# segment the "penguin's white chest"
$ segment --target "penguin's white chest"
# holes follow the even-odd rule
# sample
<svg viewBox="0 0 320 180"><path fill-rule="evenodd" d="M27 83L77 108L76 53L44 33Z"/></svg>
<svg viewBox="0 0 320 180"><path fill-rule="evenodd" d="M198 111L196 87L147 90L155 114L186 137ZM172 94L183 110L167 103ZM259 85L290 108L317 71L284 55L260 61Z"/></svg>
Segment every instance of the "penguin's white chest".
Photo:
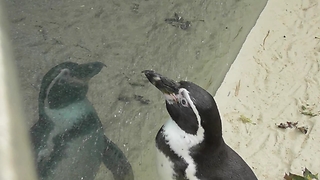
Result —
<svg viewBox="0 0 320 180"><path fill-rule="evenodd" d="M101 163L102 156L105 146L103 128L97 127L98 128L84 134L80 134L67 144L65 149L63 149L63 154L61 159L51 159L55 164L54 168L50 169L49 174L44 178L53 180L64 179L94 179L95 175L98 170ZM38 154L37 161L40 162L44 160L47 161L55 150L54 138L58 136L66 131L72 129L76 125L82 122L88 114L96 112L89 101L85 99L64 108L56 110L47 108L44 110L50 119L54 124L53 130L51 131L44 147L40 147Z"/></svg>
<svg viewBox="0 0 320 180"><path fill-rule="evenodd" d="M196 165L189 152L190 148L202 142L204 136L200 136L189 134L182 130L174 121L170 119L171 120L167 121L163 127L163 135L166 142L174 153L185 161L188 165L186 171L186 175L189 180L198 180L195 175L196 173ZM174 180L174 175L175 173L173 169L174 165L170 158L163 154L157 147L157 166L159 174L162 180Z"/></svg>
<svg viewBox="0 0 320 180"><path fill-rule="evenodd" d="M39 151L37 159L38 163L42 158L48 157L53 150L54 146L54 144L53 139L58 135L70 129L76 124L82 121L85 116L91 112L94 112L94 110L90 103L87 99L84 99L84 100L70 105L63 109L54 110L50 109L47 107L45 107L45 111L47 115L54 124L54 128L50 133L47 142L47 144Z"/></svg>

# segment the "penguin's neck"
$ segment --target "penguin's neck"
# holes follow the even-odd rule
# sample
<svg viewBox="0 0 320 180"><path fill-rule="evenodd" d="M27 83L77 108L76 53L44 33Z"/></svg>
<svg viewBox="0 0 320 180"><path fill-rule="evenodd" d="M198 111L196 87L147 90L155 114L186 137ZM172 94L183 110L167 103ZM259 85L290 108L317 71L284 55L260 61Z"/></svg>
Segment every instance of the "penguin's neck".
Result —
<svg viewBox="0 0 320 180"><path fill-rule="evenodd" d="M222 135L222 126L220 118L207 122L206 124L202 124L202 125L204 128L204 141L201 143L204 143L206 147L217 147L221 145L224 141Z"/></svg>
<svg viewBox="0 0 320 180"><path fill-rule="evenodd" d="M178 125L174 120L170 119L163 125L162 130L162 134L164 137L167 143L173 151L174 151L179 155L183 156L183 154L188 153L188 150L192 147L199 144L203 141L203 136L199 136L187 133L182 129L178 126Z"/></svg>
<svg viewBox="0 0 320 180"><path fill-rule="evenodd" d="M198 133L195 135L187 133L182 129L179 126L174 120L170 119L163 126L161 132L169 146L175 151L179 151L182 149L187 150L195 146L203 144L209 145L208 147L212 146L213 147L217 147L219 144L224 143L223 136L222 138L221 122L215 122L219 124L209 124L206 126L211 128L210 129L204 128L204 135L199 135Z"/></svg>
<svg viewBox="0 0 320 180"><path fill-rule="evenodd" d="M85 98L79 101L76 101L68 105L63 108L55 109L50 109L50 108L47 102L46 104L45 102L44 111L49 120L53 122L58 128L62 128L66 129L70 128L75 124L82 120L85 116L95 111L93 107L89 101Z"/></svg>

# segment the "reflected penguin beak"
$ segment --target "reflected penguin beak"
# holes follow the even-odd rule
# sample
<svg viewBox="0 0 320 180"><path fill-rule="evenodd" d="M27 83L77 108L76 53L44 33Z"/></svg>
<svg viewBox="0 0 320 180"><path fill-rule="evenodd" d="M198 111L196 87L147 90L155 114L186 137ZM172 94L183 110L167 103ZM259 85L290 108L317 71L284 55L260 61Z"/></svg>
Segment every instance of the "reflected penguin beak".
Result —
<svg viewBox="0 0 320 180"><path fill-rule="evenodd" d="M73 76L77 78L78 79L83 80L85 82L89 81L89 80L100 72L103 67L107 67L104 63L100 62L93 62L91 63L81 64L77 66L75 70L74 71Z"/></svg>
<svg viewBox="0 0 320 180"><path fill-rule="evenodd" d="M93 62L91 63L81 64L76 67L72 71L68 79L67 79L70 84L78 84L83 85L88 84L89 80L100 72L103 67L107 67L104 63L98 62Z"/></svg>

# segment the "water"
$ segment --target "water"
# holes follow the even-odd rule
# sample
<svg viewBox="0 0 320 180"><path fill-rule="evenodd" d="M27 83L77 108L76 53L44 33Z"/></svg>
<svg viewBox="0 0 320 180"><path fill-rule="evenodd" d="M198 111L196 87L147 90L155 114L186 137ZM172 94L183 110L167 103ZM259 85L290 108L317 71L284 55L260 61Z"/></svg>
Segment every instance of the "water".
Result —
<svg viewBox="0 0 320 180"><path fill-rule="evenodd" d="M42 77L53 66L65 61L71 61L80 63L100 61L109 66L90 81L89 98L98 113L104 127L106 135L124 151L132 165L135 174L135 178L140 180L151 179L157 174L154 163L154 138L159 128L169 117L166 111L161 93L150 84L140 71L147 69L152 69L173 79L180 80L188 80L198 84L213 94L220 85L226 72L235 58L245 38L265 5L266 1L244 0L224 0L210 1L204 0L150 1L100 0L92 1L32 0L10 0L6 2L15 57L18 68L24 103L29 127L33 125L38 118L38 105L37 100ZM186 30L173 26L163 21L167 18L174 18L175 13L186 21L191 21L191 26ZM96 179L111 179L111 174L102 164Z"/></svg>

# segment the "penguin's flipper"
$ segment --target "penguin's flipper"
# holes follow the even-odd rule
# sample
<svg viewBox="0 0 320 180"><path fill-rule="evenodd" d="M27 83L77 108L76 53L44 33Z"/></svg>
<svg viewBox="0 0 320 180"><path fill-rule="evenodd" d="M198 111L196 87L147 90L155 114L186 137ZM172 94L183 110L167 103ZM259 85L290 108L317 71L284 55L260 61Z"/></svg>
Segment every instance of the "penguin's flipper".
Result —
<svg viewBox="0 0 320 180"><path fill-rule="evenodd" d="M50 121L47 121L45 117L41 115L40 115L38 121L31 127L29 132L33 149L34 160L35 162L37 171L39 176L45 176L49 169L49 165L51 161L52 154L51 154L53 150L48 149L44 150L42 149L47 146L46 145L47 139L48 141L49 134L53 128L54 124Z"/></svg>
<svg viewBox="0 0 320 180"><path fill-rule="evenodd" d="M105 148L102 161L105 165L112 173L113 174L114 180L134 180L134 177L132 168L126 157L119 147L110 140L105 136Z"/></svg>
<svg viewBox="0 0 320 180"><path fill-rule="evenodd" d="M44 117L40 116L38 121L31 127L29 132L30 134L31 142L35 149L38 148L44 144L44 143L47 139L46 135L53 129L53 124L49 121L47 121Z"/></svg>

